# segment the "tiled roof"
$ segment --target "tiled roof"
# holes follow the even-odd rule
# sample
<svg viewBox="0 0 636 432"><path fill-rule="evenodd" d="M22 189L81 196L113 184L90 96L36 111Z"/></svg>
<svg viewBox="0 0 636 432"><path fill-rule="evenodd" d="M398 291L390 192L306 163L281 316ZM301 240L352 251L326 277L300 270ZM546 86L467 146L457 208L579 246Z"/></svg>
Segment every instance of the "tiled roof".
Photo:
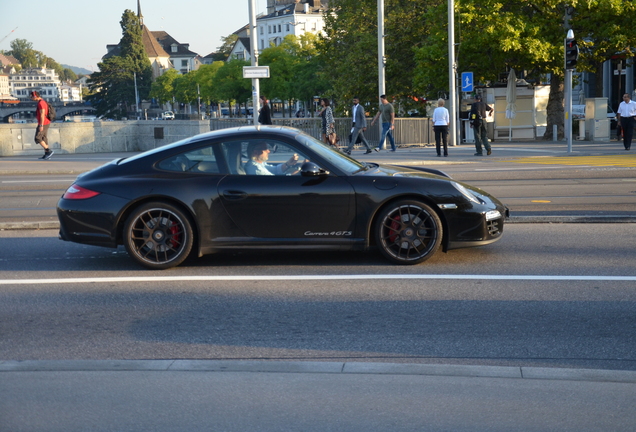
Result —
<svg viewBox="0 0 636 432"><path fill-rule="evenodd" d="M19 65L20 63L17 59L12 56L0 53L0 66L5 67L5 66L14 65Z"/></svg>
<svg viewBox="0 0 636 432"><path fill-rule="evenodd" d="M162 47L153 35L151 31L143 24L142 31L142 41L146 52L149 58L165 57L169 58L170 56ZM106 59L111 57L120 55L121 51L119 44L115 45L107 45L108 53L101 58Z"/></svg>
<svg viewBox="0 0 636 432"><path fill-rule="evenodd" d="M151 31L151 33L154 38L163 49L167 53L172 57L177 56L186 56L190 57L195 56L198 54L189 50L189 44L182 44L177 41L165 31ZM173 44L177 46L177 53L172 52L171 48Z"/></svg>

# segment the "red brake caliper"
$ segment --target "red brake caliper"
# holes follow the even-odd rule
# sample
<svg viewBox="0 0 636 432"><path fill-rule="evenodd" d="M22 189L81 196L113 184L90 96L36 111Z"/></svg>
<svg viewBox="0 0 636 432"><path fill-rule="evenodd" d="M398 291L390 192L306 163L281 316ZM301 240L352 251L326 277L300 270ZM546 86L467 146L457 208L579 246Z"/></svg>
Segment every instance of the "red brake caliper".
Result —
<svg viewBox="0 0 636 432"><path fill-rule="evenodd" d="M400 216L398 215L393 218L393 223L392 221L390 227L392 231L392 232L389 236L389 240L394 243L398 235L398 230L400 226Z"/></svg>

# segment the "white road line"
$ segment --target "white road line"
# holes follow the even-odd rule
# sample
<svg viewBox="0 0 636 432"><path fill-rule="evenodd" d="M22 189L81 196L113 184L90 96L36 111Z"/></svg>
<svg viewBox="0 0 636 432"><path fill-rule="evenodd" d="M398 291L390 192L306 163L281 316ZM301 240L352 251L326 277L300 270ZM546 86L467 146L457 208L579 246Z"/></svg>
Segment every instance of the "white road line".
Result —
<svg viewBox="0 0 636 432"><path fill-rule="evenodd" d="M572 275L488 275L424 274L362 274L358 275L270 275L238 276L169 276L147 277L107 277L85 278L35 279L10 279L0 280L0 285L58 284L95 283L149 282L154 283L158 282L211 281L310 281L317 280L321 281L334 280L376 280L380 279L387 280L506 280L533 281L636 281L636 276L594 276Z"/></svg>
<svg viewBox="0 0 636 432"><path fill-rule="evenodd" d="M71 181L73 181L77 178L75 177L71 178L67 178L69 179L63 178L59 179L43 180L16 180L10 181L12 180L4 180L0 182L4 184L7 183L53 183Z"/></svg>

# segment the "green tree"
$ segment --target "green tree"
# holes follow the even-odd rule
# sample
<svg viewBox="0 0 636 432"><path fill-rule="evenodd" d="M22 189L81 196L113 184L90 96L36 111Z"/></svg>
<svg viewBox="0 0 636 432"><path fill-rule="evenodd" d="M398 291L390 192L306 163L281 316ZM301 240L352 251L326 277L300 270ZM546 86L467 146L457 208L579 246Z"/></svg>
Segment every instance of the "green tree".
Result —
<svg viewBox="0 0 636 432"><path fill-rule="evenodd" d="M504 73L510 68L524 72L527 81L540 83L544 76L550 76L551 91L547 109L548 113L548 124L546 135L551 133L552 125L557 125L561 136L563 135L563 64L564 50L563 45L567 27L571 25L582 48L579 71L586 70L597 74L597 95L602 93L602 62L621 52L628 56L633 55L629 47L636 46L636 31L628 22L631 15L636 9L634 3L620 3L615 0L592 1L588 0L572 0L568 6L557 0L537 0L530 2L487 0L464 0L456 4L457 50L458 71L473 70L476 82L483 84L497 81L499 74ZM434 97L441 91L447 92L448 86L446 4L440 4L435 8L431 8L421 19L430 26L430 33L421 48L416 50L417 67L415 77L415 85L423 92ZM573 7L574 13L571 21L564 23L567 8Z"/></svg>
<svg viewBox="0 0 636 432"><path fill-rule="evenodd" d="M328 70L334 97L338 100L350 101L352 97L356 96L360 97L362 102L374 101L378 99L377 44L377 2L373 0L332 0L329 4L329 10L324 14L325 24L325 36L321 38L318 48ZM347 104L336 105L336 111L341 112Z"/></svg>
<svg viewBox="0 0 636 432"><path fill-rule="evenodd" d="M627 2L615 0L606 0L604 1L579 1L574 3L573 15L571 23L574 34L579 43L581 58L577 65L577 71L587 71L595 75L595 94L598 98L603 95L603 63L616 57L624 59L634 57L634 47L636 47L636 30L633 25L632 18L636 13L636 4L632 2Z"/></svg>
<svg viewBox="0 0 636 432"><path fill-rule="evenodd" d="M124 116L127 110L131 109L136 103L135 85L140 100L148 98L152 82L152 68L144 48L142 38L142 27L136 14L129 10L125 10L120 23L122 30L122 38L119 43L121 55L113 56L98 64L100 71L92 74L89 84L93 93L87 99L94 104L98 115L112 115L116 117Z"/></svg>
<svg viewBox="0 0 636 432"><path fill-rule="evenodd" d="M226 64L222 61L216 61L209 65L202 65L199 69L194 72L195 81L199 86L200 97L202 101L209 105L220 100L215 91L215 82L218 71Z"/></svg>
<svg viewBox="0 0 636 432"><path fill-rule="evenodd" d="M215 88L214 92L217 96L219 100L224 100L229 102L231 107L232 103L245 104L251 96L251 80L243 78L243 67L250 64L244 60L233 59L223 65L223 67L219 68L215 76L214 83Z"/></svg>
<svg viewBox="0 0 636 432"><path fill-rule="evenodd" d="M7 53L12 56L18 60L23 68L34 68L38 67L38 60L37 51L34 50L32 43L24 39L14 39L10 44L11 50Z"/></svg>
<svg viewBox="0 0 636 432"><path fill-rule="evenodd" d="M169 69L162 75L157 78L152 84L150 93L150 97L154 98L161 104L172 102L175 95L174 85L174 81L178 78L179 74L175 69Z"/></svg>
<svg viewBox="0 0 636 432"><path fill-rule="evenodd" d="M372 112L376 109L378 98L378 49L377 0L331 0L329 4L330 8L325 15L325 36L321 38L318 46L321 58L335 99L346 100L345 104L339 106L338 112L348 106L351 98L357 95L363 102L369 102L373 104ZM386 94L404 101L412 101L414 96L421 96L419 90L414 86L413 77L416 66L414 50L423 45L428 34L429 26L422 18L428 9L440 3L442 0L415 1L409 0L386 0L384 25Z"/></svg>
<svg viewBox="0 0 636 432"><path fill-rule="evenodd" d="M270 78L266 79L260 80L260 93L270 99L277 99L283 101L287 101L291 111L292 100L294 99L292 87L292 81L296 79L295 71L298 58L293 55L290 48L293 44L293 36L287 36L279 46L272 46L263 50L259 58L259 64L270 68Z"/></svg>
<svg viewBox="0 0 636 432"><path fill-rule="evenodd" d="M238 35L234 34L230 35L222 38L222 46L218 47L213 59L215 61L225 61L228 59L232 49L238 39Z"/></svg>

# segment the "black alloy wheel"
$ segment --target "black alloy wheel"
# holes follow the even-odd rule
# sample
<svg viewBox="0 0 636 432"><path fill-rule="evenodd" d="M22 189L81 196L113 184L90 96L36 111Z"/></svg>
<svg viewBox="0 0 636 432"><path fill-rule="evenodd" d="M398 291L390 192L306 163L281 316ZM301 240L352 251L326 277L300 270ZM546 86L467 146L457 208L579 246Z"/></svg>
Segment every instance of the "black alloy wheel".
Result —
<svg viewBox="0 0 636 432"><path fill-rule="evenodd" d="M127 219L124 230L124 245L129 255L140 264L151 269L165 269L177 266L183 262L191 252L193 245L193 235L192 226L187 216L179 209L169 204L160 202L153 202L142 205L134 210Z"/></svg>
<svg viewBox="0 0 636 432"><path fill-rule="evenodd" d="M378 217L375 230L377 243L382 254L392 262L400 264L418 264L433 256L441 244L443 230L440 218L429 206L417 201L403 200L392 204L382 210Z"/></svg>

